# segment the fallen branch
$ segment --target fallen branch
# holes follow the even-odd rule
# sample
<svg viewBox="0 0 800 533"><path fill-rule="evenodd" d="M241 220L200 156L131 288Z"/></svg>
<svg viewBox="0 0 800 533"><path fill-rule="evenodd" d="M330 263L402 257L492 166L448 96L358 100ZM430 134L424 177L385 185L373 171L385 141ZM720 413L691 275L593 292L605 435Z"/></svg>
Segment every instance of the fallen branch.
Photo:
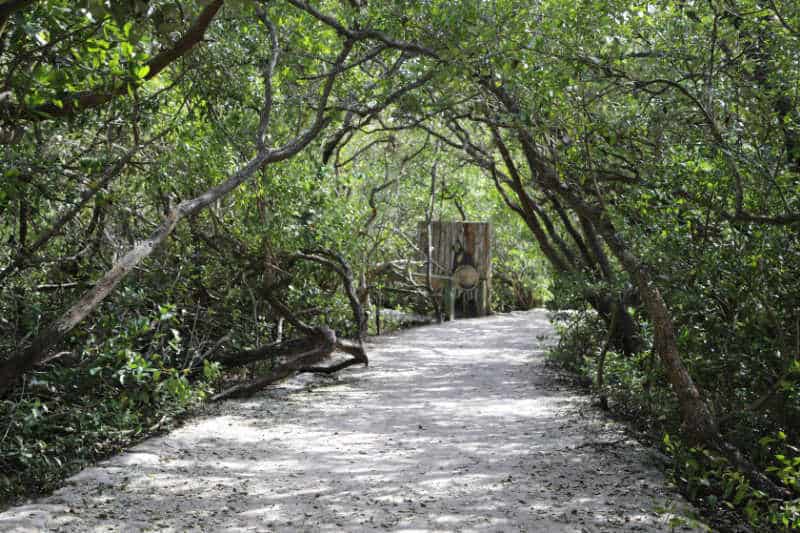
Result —
<svg viewBox="0 0 800 533"><path fill-rule="evenodd" d="M359 361L355 358L351 358L330 366L326 366L306 367L299 370L300 373L316 373L328 375L359 363Z"/></svg>
<svg viewBox="0 0 800 533"><path fill-rule="evenodd" d="M247 383L235 385L213 396L210 401L217 401L230 398L250 396L267 386L288 377L295 372L314 364L329 356L333 351L336 345L336 336L332 329L324 327L315 328L315 335L301 340L316 343L303 351L283 355L274 360L274 366L269 372Z"/></svg>
<svg viewBox="0 0 800 533"><path fill-rule="evenodd" d="M313 334L305 337L269 344L255 349L226 354L216 357L211 356L210 360L218 363L227 368L238 368L253 363L266 360L279 360L293 357L297 354L307 352L317 348L320 343L319 337Z"/></svg>
<svg viewBox="0 0 800 533"><path fill-rule="evenodd" d="M333 64L328 70L322 92L318 99L318 108L312 123L306 130L279 148L269 149L261 145L253 158L226 179L192 199L185 200L168 211L155 231L146 239L138 242L131 248L77 301L51 325L41 330L28 347L17 352L0 364L0 398L6 395L20 376L44 360L53 346L60 342L104 300L130 272L164 243L181 220L196 214L233 191L259 170L267 165L291 158L313 141L332 119L326 115L326 106L332 91L335 80L354 45L353 41L346 41Z"/></svg>
<svg viewBox="0 0 800 533"><path fill-rule="evenodd" d="M337 337L336 348L340 351L353 355L358 361L356 362L361 362L366 365L368 365L368 360L362 341L352 341L345 339L338 339Z"/></svg>
<svg viewBox="0 0 800 533"><path fill-rule="evenodd" d="M342 255L337 252L330 250L320 249L307 251L295 254L293 258L303 259L309 261L315 262L329 268L338 274L342 281L344 289L354 316L354 320L356 325L356 333L359 340L363 338L367 332L367 316L359 300L357 292L355 289L352 269Z"/></svg>

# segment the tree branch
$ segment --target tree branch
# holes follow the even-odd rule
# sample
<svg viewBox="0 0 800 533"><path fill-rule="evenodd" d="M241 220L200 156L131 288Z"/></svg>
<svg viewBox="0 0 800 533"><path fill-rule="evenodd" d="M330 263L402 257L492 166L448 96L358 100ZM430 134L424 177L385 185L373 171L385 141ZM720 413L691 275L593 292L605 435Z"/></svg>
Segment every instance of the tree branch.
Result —
<svg viewBox="0 0 800 533"><path fill-rule="evenodd" d="M8 115L34 121L73 115L84 110L104 105L116 97L127 93L127 84L122 84L114 89L107 91L89 91L68 95L62 98L63 105L58 106L53 103L49 103L34 107L4 105L0 108ZM192 25L176 43L170 48L161 52L145 64L150 68L143 81L152 80L170 64L186 54L196 45L203 40L207 29L224 3L224 0L214 0L206 6Z"/></svg>
<svg viewBox="0 0 800 533"><path fill-rule="evenodd" d="M314 139L330 120L324 114L335 80L352 48L353 41L347 40L329 71L313 123L308 129L278 149L270 150L262 149L246 164L220 184L189 200L184 201L170 210L149 238L136 244L105 273L92 289L88 291L49 327L40 332L26 349L19 351L0 365L0 397L4 396L19 376L45 359L51 347L65 338L67 334L86 318L117 286L131 270L152 254L169 236L181 220L195 214L214 202L230 193L265 165L288 159L304 148Z"/></svg>
<svg viewBox="0 0 800 533"><path fill-rule="evenodd" d="M403 51L413 55L420 55L438 59L438 54L432 49L419 44L395 39L380 31L368 29L352 30L348 28L331 16L322 13L312 6L305 0L286 0L291 4L300 9L305 11L318 20L332 28L338 33L349 38L359 40L369 38L377 40L391 48Z"/></svg>

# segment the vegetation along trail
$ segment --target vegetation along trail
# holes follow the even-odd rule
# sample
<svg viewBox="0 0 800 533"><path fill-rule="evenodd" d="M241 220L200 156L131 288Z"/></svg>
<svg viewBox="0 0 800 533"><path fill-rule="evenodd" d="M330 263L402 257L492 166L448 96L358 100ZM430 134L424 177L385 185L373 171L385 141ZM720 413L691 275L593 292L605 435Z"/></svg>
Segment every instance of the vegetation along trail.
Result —
<svg viewBox="0 0 800 533"><path fill-rule="evenodd" d="M535 310L419 328L375 339L370 347L372 365L324 381L292 380L248 400L223 402L213 414L194 420L168 435L146 441L126 453L81 472L50 497L0 514L0 530L121 531L159 530L164 531L542 531L553 532L670 531L669 520L690 510L678 494L673 493L653 465L654 454L633 441L575 394L557 387L542 354L554 335L544 310Z"/></svg>

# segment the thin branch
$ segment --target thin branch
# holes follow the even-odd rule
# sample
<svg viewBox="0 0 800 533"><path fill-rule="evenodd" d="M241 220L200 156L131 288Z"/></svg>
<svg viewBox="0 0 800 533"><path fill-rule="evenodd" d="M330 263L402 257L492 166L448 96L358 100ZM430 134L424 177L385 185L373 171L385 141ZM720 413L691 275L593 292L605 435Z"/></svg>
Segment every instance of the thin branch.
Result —
<svg viewBox="0 0 800 533"><path fill-rule="evenodd" d="M258 16L267 28L269 33L271 49L270 52L270 57L265 66L263 71L264 101L260 115L260 119L257 137L257 146L259 150L265 150L265 141L266 131L269 126L271 113L273 105L272 79L276 67L280 52L276 27L268 15L265 10L258 9Z"/></svg>
<svg viewBox="0 0 800 533"><path fill-rule="evenodd" d="M362 40L368 38L374 39L380 41L388 47L406 52L413 55L420 55L438 59L438 54L432 49L419 44L395 39L382 32L376 30L366 29L353 30L348 28L331 16L322 13L312 6L305 0L286 0L291 4L300 9L307 12L316 19L334 29L339 34L355 40Z"/></svg>
<svg viewBox="0 0 800 533"><path fill-rule="evenodd" d="M3 105L0 109L5 108L5 113L29 120L41 120L72 115L83 110L100 106L127 92L127 84L121 84L114 89L107 91L88 91L74 94L63 97L61 106L50 103L34 107ZM169 65L186 54L204 39L206 31L225 1L215 0L206 6L192 25L174 46L160 53L147 62L148 72L144 77L144 81L151 80Z"/></svg>
<svg viewBox="0 0 800 533"><path fill-rule="evenodd" d="M394 137L386 137L384 138L380 138L372 141L363 147L359 148L356 152L343 162L338 162L334 165L338 168L341 168L346 166L352 162L356 159L362 154L367 151L374 146L380 144L390 144L394 142Z"/></svg>
<svg viewBox="0 0 800 533"><path fill-rule="evenodd" d="M184 201L169 211L155 231L145 240L139 242L130 249L100 278L92 289L88 291L49 327L40 332L28 347L18 352L0 364L0 397L5 395L19 376L45 359L51 347L61 341L105 299L133 269L153 253L169 236L181 220L195 214L230 193L265 165L288 159L306 147L331 120L325 116L326 105L331 93L335 79L352 48L353 42L347 39L329 72L319 103L314 121L308 129L278 149L270 150L262 149L246 164L220 184L189 200Z"/></svg>
<svg viewBox="0 0 800 533"><path fill-rule="evenodd" d="M48 242L62 231L65 225L71 221L87 204L115 178L120 174L125 167L141 149L152 144L172 130L172 127L158 134L158 135L143 145L135 145L113 164L108 166L97 181L81 193L79 201L61 214L52 224L49 229L44 232L29 246L21 249L13 260L0 273L0 284L10 275L24 265L25 261L39 250Z"/></svg>
<svg viewBox="0 0 800 533"><path fill-rule="evenodd" d="M800 30L790 25L778 8L774 0L769 0L770 8L774 12L780 23L784 28L794 36L800 36Z"/></svg>

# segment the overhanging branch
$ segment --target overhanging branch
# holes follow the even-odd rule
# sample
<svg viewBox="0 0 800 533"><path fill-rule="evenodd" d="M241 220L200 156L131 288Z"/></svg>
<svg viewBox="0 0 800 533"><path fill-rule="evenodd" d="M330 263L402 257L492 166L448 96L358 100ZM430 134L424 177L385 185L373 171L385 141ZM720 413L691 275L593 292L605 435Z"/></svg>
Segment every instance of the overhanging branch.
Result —
<svg viewBox="0 0 800 533"><path fill-rule="evenodd" d="M61 98L62 102L60 106L53 103L48 103L33 107L29 107L22 105L15 106L6 104L1 107L4 115L35 121L73 115L84 110L101 106L109 102L118 96L127 93L128 83L122 83L110 90L91 90L67 95ZM191 26L173 46L150 59L146 64L149 69L143 80L147 81L153 79L170 64L185 55L204 39L206 31L225 1L223 0L214 0L206 6ZM5 3L0 9L0 24L4 19L3 10L11 9ZM10 4L26 4L32 2L17 1Z"/></svg>

